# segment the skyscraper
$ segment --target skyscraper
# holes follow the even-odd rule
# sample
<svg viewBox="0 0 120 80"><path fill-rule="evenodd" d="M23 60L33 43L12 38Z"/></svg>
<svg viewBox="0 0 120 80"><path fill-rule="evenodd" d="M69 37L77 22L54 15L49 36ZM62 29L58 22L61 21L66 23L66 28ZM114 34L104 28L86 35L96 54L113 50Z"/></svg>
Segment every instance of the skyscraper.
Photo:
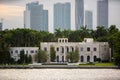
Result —
<svg viewBox="0 0 120 80"><path fill-rule="evenodd" d="M59 29L59 27L62 31L65 30L71 29L71 7L70 3L66 3L64 4L60 3L56 3L55 5L54 3L54 32L55 30L55 29Z"/></svg>
<svg viewBox="0 0 120 80"><path fill-rule="evenodd" d="M80 29L80 27L84 26L84 0L75 0L75 24L76 30Z"/></svg>
<svg viewBox="0 0 120 80"><path fill-rule="evenodd" d="M24 11L24 28L30 28L30 12L31 11L28 10Z"/></svg>
<svg viewBox="0 0 120 80"><path fill-rule="evenodd" d="M3 25L3 19L1 19L0 24L0 31L2 31Z"/></svg>
<svg viewBox="0 0 120 80"><path fill-rule="evenodd" d="M108 0L98 0L97 3L97 26L105 26L103 27L108 28Z"/></svg>
<svg viewBox="0 0 120 80"><path fill-rule="evenodd" d="M87 27L87 29L93 29L93 16L92 11L90 11L86 10L85 13L85 24Z"/></svg>
<svg viewBox="0 0 120 80"><path fill-rule="evenodd" d="M24 24L25 28L29 28L40 31L48 31L48 10L44 10L43 7L43 5L40 5L39 2L34 2L26 4L26 10L24 12Z"/></svg>
<svg viewBox="0 0 120 80"><path fill-rule="evenodd" d="M2 22L0 22L0 31L2 31Z"/></svg>

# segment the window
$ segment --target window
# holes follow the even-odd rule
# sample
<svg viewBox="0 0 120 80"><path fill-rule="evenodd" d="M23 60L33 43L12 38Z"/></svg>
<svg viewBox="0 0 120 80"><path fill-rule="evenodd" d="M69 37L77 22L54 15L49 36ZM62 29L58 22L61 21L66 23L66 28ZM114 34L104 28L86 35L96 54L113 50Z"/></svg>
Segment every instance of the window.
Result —
<svg viewBox="0 0 120 80"><path fill-rule="evenodd" d="M57 62L59 62L59 56L57 56Z"/></svg>
<svg viewBox="0 0 120 80"><path fill-rule="evenodd" d="M64 42L64 40L61 41Z"/></svg>
<svg viewBox="0 0 120 80"><path fill-rule="evenodd" d="M64 62L64 56L62 56L62 62Z"/></svg>
<svg viewBox="0 0 120 80"><path fill-rule="evenodd" d="M84 62L84 56L81 56L80 60L81 58L81 62Z"/></svg>
<svg viewBox="0 0 120 80"><path fill-rule="evenodd" d="M64 41L67 42L67 40Z"/></svg>
<svg viewBox="0 0 120 80"><path fill-rule="evenodd" d="M90 56L87 56L87 62L90 62Z"/></svg>
<svg viewBox="0 0 120 80"><path fill-rule="evenodd" d="M87 51L90 51L90 47L87 47Z"/></svg>
<svg viewBox="0 0 120 80"><path fill-rule="evenodd" d="M98 57L94 56L94 62L96 62L97 58Z"/></svg>
<svg viewBox="0 0 120 80"><path fill-rule="evenodd" d="M59 47L57 47L57 51L59 51Z"/></svg>
<svg viewBox="0 0 120 80"><path fill-rule="evenodd" d="M15 50L15 53L18 53L18 50Z"/></svg>
<svg viewBox="0 0 120 80"><path fill-rule="evenodd" d="M74 48L72 47L71 46L72 52L74 52Z"/></svg>
<svg viewBox="0 0 120 80"><path fill-rule="evenodd" d="M37 51L36 49L35 53L39 52Z"/></svg>
<svg viewBox="0 0 120 80"><path fill-rule="evenodd" d="M11 54L13 54L13 51L11 51Z"/></svg>
<svg viewBox="0 0 120 80"><path fill-rule="evenodd" d="M32 50L29 52L34 53L34 51Z"/></svg>
<svg viewBox="0 0 120 80"><path fill-rule="evenodd" d="M97 51L97 48L94 48L94 51Z"/></svg>
<svg viewBox="0 0 120 80"><path fill-rule="evenodd" d="M47 51L47 48L45 46L44 51Z"/></svg>
<svg viewBox="0 0 120 80"><path fill-rule="evenodd" d="M61 40L58 41L61 42Z"/></svg>
<svg viewBox="0 0 120 80"><path fill-rule="evenodd" d="M69 48L67 46L67 54L69 52Z"/></svg>
<svg viewBox="0 0 120 80"><path fill-rule="evenodd" d="M26 51L26 54L28 54L28 51Z"/></svg>

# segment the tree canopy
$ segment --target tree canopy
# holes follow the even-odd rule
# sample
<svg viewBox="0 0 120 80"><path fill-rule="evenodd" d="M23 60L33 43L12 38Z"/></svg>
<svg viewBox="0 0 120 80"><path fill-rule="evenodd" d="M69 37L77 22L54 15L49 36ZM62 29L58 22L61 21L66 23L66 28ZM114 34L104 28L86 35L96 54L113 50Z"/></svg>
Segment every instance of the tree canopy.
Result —
<svg viewBox="0 0 120 80"><path fill-rule="evenodd" d="M6 30L0 31L0 63L5 62L3 63L9 62L9 56L10 56L9 49L11 47L37 47L35 46L39 47L40 46L40 42L52 42L57 41L58 38L68 38L69 42L78 42L83 41L84 38L92 38L96 41L103 42L109 42L110 46L112 50L112 53L119 53L120 45L120 32L118 28L117 29L115 25L111 25L108 29L104 28L104 26L98 26L96 30L91 30L87 29L86 25L84 28L84 26L82 27L78 30L73 31L71 30L67 30L61 31L60 29L56 29L55 33L51 33L43 31L37 31L29 29L20 29ZM8 57L5 58L5 56L8 56Z"/></svg>

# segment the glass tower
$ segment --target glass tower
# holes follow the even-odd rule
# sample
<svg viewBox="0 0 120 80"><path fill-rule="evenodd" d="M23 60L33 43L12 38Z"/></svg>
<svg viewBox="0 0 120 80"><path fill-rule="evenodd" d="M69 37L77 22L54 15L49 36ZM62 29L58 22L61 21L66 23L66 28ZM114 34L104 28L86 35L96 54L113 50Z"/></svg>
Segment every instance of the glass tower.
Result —
<svg viewBox="0 0 120 80"><path fill-rule="evenodd" d="M76 30L80 29L80 27L84 26L84 0L75 0L75 24Z"/></svg>
<svg viewBox="0 0 120 80"><path fill-rule="evenodd" d="M2 22L0 22L0 31L2 31Z"/></svg>
<svg viewBox="0 0 120 80"><path fill-rule="evenodd" d="M32 29L40 31L48 31L48 10L44 10L43 7L43 5L39 5L39 2L34 2L26 4L26 11L24 11L24 26L28 28L29 27Z"/></svg>
<svg viewBox="0 0 120 80"><path fill-rule="evenodd" d="M59 27L62 31L65 30L71 29L71 7L70 3L66 3L64 4L60 3L56 3L55 5L54 3L54 31L55 33L55 29L59 29Z"/></svg>
<svg viewBox="0 0 120 80"><path fill-rule="evenodd" d="M93 15L92 11L90 11L86 10L85 13L85 24L87 27L87 29L91 29L89 30L93 29Z"/></svg>
<svg viewBox="0 0 120 80"><path fill-rule="evenodd" d="M97 3L97 26L105 26L103 27L108 28L108 0L98 0Z"/></svg>

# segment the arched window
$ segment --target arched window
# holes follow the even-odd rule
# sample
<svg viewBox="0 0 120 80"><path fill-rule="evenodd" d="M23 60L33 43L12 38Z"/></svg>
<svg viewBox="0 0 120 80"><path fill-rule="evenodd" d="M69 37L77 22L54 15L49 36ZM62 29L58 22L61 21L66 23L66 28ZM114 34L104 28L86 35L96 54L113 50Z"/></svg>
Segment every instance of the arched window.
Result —
<svg viewBox="0 0 120 80"><path fill-rule="evenodd" d="M90 56L87 56L87 62L90 62Z"/></svg>
<svg viewBox="0 0 120 80"><path fill-rule="evenodd" d="M60 52L64 53L64 47L60 47L62 48L62 51Z"/></svg>
<svg viewBox="0 0 120 80"><path fill-rule="evenodd" d="M74 52L74 48L72 47L71 46L71 51Z"/></svg>
<svg viewBox="0 0 120 80"><path fill-rule="evenodd" d="M57 56L57 62L59 62L59 56Z"/></svg>
<svg viewBox="0 0 120 80"><path fill-rule="evenodd" d="M62 56L62 62L64 62L64 56Z"/></svg>
<svg viewBox="0 0 120 80"><path fill-rule="evenodd" d="M96 62L97 57L95 55L94 58L94 62Z"/></svg>
<svg viewBox="0 0 120 80"><path fill-rule="evenodd" d="M59 51L59 47L57 47L56 51Z"/></svg>
<svg viewBox="0 0 120 80"><path fill-rule="evenodd" d="M64 40L61 41L64 42Z"/></svg>
<svg viewBox="0 0 120 80"><path fill-rule="evenodd" d="M69 47L67 47L67 54L69 51Z"/></svg>
<svg viewBox="0 0 120 80"><path fill-rule="evenodd" d="M80 60L81 58L81 62L84 62L84 56L81 56Z"/></svg>

